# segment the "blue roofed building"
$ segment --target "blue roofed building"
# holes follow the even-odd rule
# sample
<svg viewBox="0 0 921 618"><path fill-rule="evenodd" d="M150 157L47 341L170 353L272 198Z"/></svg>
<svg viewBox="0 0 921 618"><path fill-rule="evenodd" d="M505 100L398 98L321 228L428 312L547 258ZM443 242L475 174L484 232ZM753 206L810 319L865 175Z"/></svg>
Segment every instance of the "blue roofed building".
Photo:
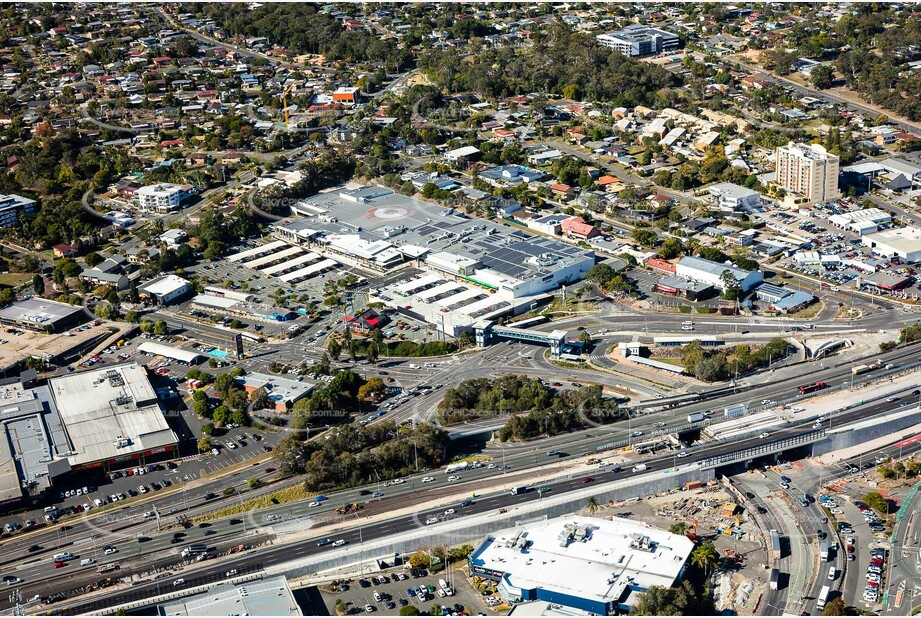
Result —
<svg viewBox="0 0 921 618"><path fill-rule="evenodd" d="M790 313L795 312L813 303L816 299L813 295L801 290L794 290L768 283L762 283L755 291L756 297L768 305L769 310L785 313Z"/></svg>
<svg viewBox="0 0 921 618"><path fill-rule="evenodd" d="M614 615L628 612L637 600L637 594L655 586L671 587L679 582L694 544L686 536L673 534L630 519L614 517L607 519L573 516L564 516L505 529L486 536L467 559L470 573L496 582L497 592L511 604L527 604L533 602L555 603L569 609L601 615Z"/></svg>

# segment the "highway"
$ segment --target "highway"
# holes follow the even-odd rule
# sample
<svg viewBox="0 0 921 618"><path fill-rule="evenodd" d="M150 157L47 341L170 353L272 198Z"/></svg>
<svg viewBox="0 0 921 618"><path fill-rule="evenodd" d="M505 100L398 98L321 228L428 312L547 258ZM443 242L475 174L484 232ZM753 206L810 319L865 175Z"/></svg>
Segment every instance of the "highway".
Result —
<svg viewBox="0 0 921 618"><path fill-rule="evenodd" d="M430 472L437 480L430 485L422 483L418 475L403 484L380 488L384 495L377 499L360 497L357 489L333 494L319 507L310 507L303 502L290 505L283 505L245 516L215 521L209 528L189 528L186 542L204 542L207 535L217 540L231 534L236 542L247 542L243 527L258 525L261 530L285 520L303 521L325 514L345 502L361 500L366 504L361 516L386 513L413 506L419 502L444 499L443 506L362 525L328 536L334 540L342 538L350 544L386 537L394 533L422 527L429 516L448 507L456 508L455 518L484 513L541 499L536 490L514 496L504 491L491 493L487 486L515 482L515 475L485 468L458 473L461 479L455 483L447 483L443 471ZM812 418L805 418L788 427L775 429L767 441L754 436L724 443L711 443L690 449L691 456L680 462L673 452L647 459L649 473L688 465L748 448L760 447L812 432ZM317 540L327 538L320 527L312 538L299 542L256 549L240 559L239 564L258 562L268 566L328 551L328 547L317 547ZM62 585L71 590L80 580L73 578L62 580L46 555L22 567L25 574L38 579L31 580L22 576L25 581L19 587L24 597L58 591ZM163 553L174 531L152 535L149 542L123 541L120 550L138 558L145 568L159 560L177 560ZM549 486L553 496L585 488L584 478L592 476L598 484L631 476L630 466L625 465L620 472L597 471L537 484ZM835 425L840 425L887 412L897 405L883 401L857 407L834 415ZM540 448L509 454L505 460L514 472L530 466L554 461L543 452L547 445L541 444ZM587 440L569 444L566 452L568 460L596 453L601 442L612 439L607 435L597 435ZM194 571L195 576L207 574L209 570L234 568L236 559L222 559L219 567L207 565ZM479 494L468 508L459 505L460 496L469 496ZM124 576L140 567L128 560L119 575ZM87 547L85 540L77 546ZM110 602L120 602L117 597Z"/></svg>

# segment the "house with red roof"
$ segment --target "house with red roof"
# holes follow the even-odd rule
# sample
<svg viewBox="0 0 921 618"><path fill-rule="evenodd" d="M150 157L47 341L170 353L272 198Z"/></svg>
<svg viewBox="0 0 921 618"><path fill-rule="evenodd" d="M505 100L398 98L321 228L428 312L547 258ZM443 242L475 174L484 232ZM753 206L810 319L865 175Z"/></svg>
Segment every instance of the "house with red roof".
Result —
<svg viewBox="0 0 921 618"><path fill-rule="evenodd" d="M585 240L597 236L601 234L600 230L596 227L587 223L580 217L575 217L561 221L561 230L562 234L571 238L575 238Z"/></svg>

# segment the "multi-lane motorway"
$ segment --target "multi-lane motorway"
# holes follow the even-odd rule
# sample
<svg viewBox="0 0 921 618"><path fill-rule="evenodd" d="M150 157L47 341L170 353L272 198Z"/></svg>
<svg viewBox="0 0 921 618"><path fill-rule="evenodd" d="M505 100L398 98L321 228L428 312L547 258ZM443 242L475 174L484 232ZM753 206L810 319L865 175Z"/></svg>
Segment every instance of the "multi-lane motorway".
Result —
<svg viewBox="0 0 921 618"><path fill-rule="evenodd" d="M378 498L360 495L359 488L333 494L319 507L310 507L304 503L282 505L253 514L216 520L207 528L177 529L158 534L149 531L150 541L140 543L131 537L137 532L134 528L123 531L120 541L118 535L97 541L89 530L97 524L92 518L70 532L70 545L56 551L82 549L81 556L90 555L94 543L118 546L122 569L121 575L149 570L152 564L176 564L178 551L185 543L200 542L226 547L231 543L249 542L249 535L271 533L271 528L284 520L315 518L346 502L360 501L366 505L361 515L379 515L411 507L421 501L439 503L456 509L458 518L541 499L536 491L514 496L505 491L489 491L489 485L506 484L527 468L552 462L546 454L547 442L538 448L518 449L505 455L505 463L511 470L481 468L461 472L459 481L449 484L444 473L428 473L436 477L435 483L423 484L421 474L407 479L404 484L379 488L383 495ZM87 583L97 577L91 569L80 570L72 565L63 568L78 572L64 578L45 552L39 552L34 558L20 565L17 570L24 581L19 587L24 597L70 589ZM259 548L243 557L221 559L219 567L206 564L193 572L196 577L215 569L232 569L234 565L257 562L266 565L277 564L327 551L327 547L316 546L317 539L326 537L321 527L315 537L302 542ZM427 516L439 509L427 509L347 529L335 535L353 545L423 526ZM706 444L690 450L690 457L680 460L672 453L651 458L647 463L651 472L687 465L748 448L764 446L765 440L753 435L737 441ZM620 429L596 429L563 443L570 458L593 454L614 436L626 434ZM554 495L585 488L584 477L593 476L596 484L630 476L630 467L616 473L597 471L539 484L549 486ZM881 401L836 413L834 423L846 423L887 412L897 404ZM771 432L769 444L813 431L810 418ZM460 496L479 495L469 506L460 507ZM652 415L641 420L646 427L668 415ZM178 531L186 533L181 542L172 542L172 535Z"/></svg>

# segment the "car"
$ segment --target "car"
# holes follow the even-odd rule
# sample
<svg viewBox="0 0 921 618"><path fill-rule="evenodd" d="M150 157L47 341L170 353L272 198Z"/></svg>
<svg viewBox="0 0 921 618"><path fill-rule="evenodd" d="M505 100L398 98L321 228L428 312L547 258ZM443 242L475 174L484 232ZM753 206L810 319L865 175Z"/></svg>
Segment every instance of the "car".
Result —
<svg viewBox="0 0 921 618"><path fill-rule="evenodd" d="M559 454L560 453L556 450L551 450L546 452L547 456L558 456Z"/></svg>
<svg viewBox="0 0 921 618"><path fill-rule="evenodd" d="M372 497L377 498L383 497L384 494L383 493L379 491L376 491L371 494Z"/></svg>
<svg viewBox="0 0 921 618"><path fill-rule="evenodd" d="M44 548L41 547L43 546L37 545L30 545L27 551L31 553L32 552L39 551Z"/></svg>
<svg viewBox="0 0 921 618"><path fill-rule="evenodd" d="M344 539L339 539L335 541L332 544L333 547L337 547L345 545L348 542Z"/></svg>
<svg viewBox="0 0 921 618"><path fill-rule="evenodd" d="M410 587L406 589L407 595L410 597L415 597L416 595L416 591L411 587Z"/></svg>
<svg viewBox="0 0 921 618"><path fill-rule="evenodd" d="M55 561L54 563L54 567L57 568L65 567L67 563L65 562L59 561Z"/></svg>
<svg viewBox="0 0 921 618"><path fill-rule="evenodd" d="M358 579L359 586L363 588L367 588L371 586L371 583L367 580L363 578Z"/></svg>
<svg viewBox="0 0 921 618"><path fill-rule="evenodd" d="M684 458L690 456L688 455L690 454L685 451L681 451L676 454L677 459L678 458Z"/></svg>
<svg viewBox="0 0 921 618"><path fill-rule="evenodd" d="M764 432L759 435L760 440L761 439L767 438L771 435L767 432Z"/></svg>
<svg viewBox="0 0 921 618"><path fill-rule="evenodd" d="M363 496L372 494L371 490L365 489L363 489L359 491L359 495Z"/></svg>
<svg viewBox="0 0 921 618"><path fill-rule="evenodd" d="M184 584L185 581L184 578L180 578L178 579L173 581L172 585L175 587L176 586L178 586Z"/></svg>
<svg viewBox="0 0 921 618"><path fill-rule="evenodd" d="M789 484L793 482L792 481L789 477L785 476L782 475L780 478L781 481Z"/></svg>
<svg viewBox="0 0 921 618"><path fill-rule="evenodd" d="M104 549L104 554L106 555L110 555L114 554L118 552L117 548L110 546L109 546Z"/></svg>
<svg viewBox="0 0 921 618"><path fill-rule="evenodd" d="M402 607L406 607L408 604L408 600L402 597L401 596L398 600L399 605Z"/></svg>
<svg viewBox="0 0 921 618"><path fill-rule="evenodd" d="M225 577L230 577L235 576L239 573L237 569L230 569L232 570L225 572Z"/></svg>
<svg viewBox="0 0 921 618"><path fill-rule="evenodd" d="M436 478L428 476L422 478L421 482L424 483L434 482Z"/></svg>
<svg viewBox="0 0 921 618"><path fill-rule="evenodd" d="M455 514L455 509L451 508L444 510L444 515L447 516L449 516Z"/></svg>
<svg viewBox="0 0 921 618"><path fill-rule="evenodd" d="M541 494L546 493L551 491L551 488L548 486L542 486L544 487L540 487L537 491L538 494Z"/></svg>
<svg viewBox="0 0 921 618"><path fill-rule="evenodd" d="M437 517L435 516L430 516L426 519L425 524L428 525L435 524L439 521Z"/></svg>
<svg viewBox="0 0 921 618"><path fill-rule="evenodd" d="M836 508L834 509L830 509L830 513L836 515L843 515L844 511L842 509Z"/></svg>
<svg viewBox="0 0 921 618"><path fill-rule="evenodd" d="M667 424L664 422L657 422L653 424L656 427L663 427Z"/></svg>
<svg viewBox="0 0 921 618"><path fill-rule="evenodd" d="M785 482L781 482L780 485L781 488L786 489L790 489L790 485L789 484Z"/></svg>
<svg viewBox="0 0 921 618"><path fill-rule="evenodd" d="M895 397L887 397L886 400L886 402L892 402L897 401L897 398Z"/></svg>
<svg viewBox="0 0 921 618"><path fill-rule="evenodd" d="M389 610L395 609L396 605L393 601L387 600L384 603L385 607Z"/></svg>
<svg viewBox="0 0 921 618"><path fill-rule="evenodd" d="M582 479L582 484L586 484L590 483L594 481L594 478L592 477L587 477Z"/></svg>
<svg viewBox="0 0 921 618"><path fill-rule="evenodd" d="M309 509L310 508L316 507L320 506L320 503L316 501L313 501L308 504Z"/></svg>
<svg viewBox="0 0 921 618"><path fill-rule="evenodd" d="M448 481L451 482L459 481L461 478L460 476L452 475L447 478Z"/></svg>
<svg viewBox="0 0 921 618"><path fill-rule="evenodd" d="M645 434L641 431L634 431L630 433L631 438L632 437L639 437Z"/></svg>
<svg viewBox="0 0 921 618"><path fill-rule="evenodd" d="M317 546L320 547L332 544L332 540L327 538L328 539L323 539L317 542Z"/></svg>

